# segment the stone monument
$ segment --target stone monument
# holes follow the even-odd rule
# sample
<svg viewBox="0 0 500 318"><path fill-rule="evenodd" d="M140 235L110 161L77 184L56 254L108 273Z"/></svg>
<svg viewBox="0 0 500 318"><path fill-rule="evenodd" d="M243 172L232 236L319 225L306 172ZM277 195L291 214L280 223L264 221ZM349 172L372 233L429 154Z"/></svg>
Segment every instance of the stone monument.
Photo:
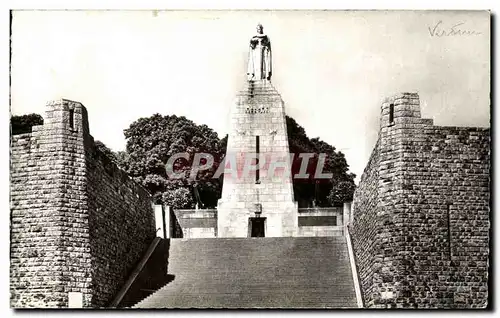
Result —
<svg viewBox="0 0 500 318"><path fill-rule="evenodd" d="M217 237L271 237L296 236L298 227L297 214L297 204L294 199L284 103L279 94L270 81L272 73L271 42L268 36L263 34L263 27L259 24L257 28L257 34L250 39L247 74L248 78L244 89L238 93L235 104L231 111L231 127L229 133L225 167L232 169L233 173L225 173L222 194L218 204Z"/></svg>

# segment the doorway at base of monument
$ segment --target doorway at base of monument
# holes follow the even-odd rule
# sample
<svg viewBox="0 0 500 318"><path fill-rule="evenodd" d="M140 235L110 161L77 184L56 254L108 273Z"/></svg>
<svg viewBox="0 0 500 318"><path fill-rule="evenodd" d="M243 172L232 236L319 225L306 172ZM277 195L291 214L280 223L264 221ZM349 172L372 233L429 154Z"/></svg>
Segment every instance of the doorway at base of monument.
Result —
<svg viewBox="0 0 500 318"><path fill-rule="evenodd" d="M254 217L249 217L248 226L248 237L253 238L258 238L265 237L266 219L266 217L263 217L258 216Z"/></svg>

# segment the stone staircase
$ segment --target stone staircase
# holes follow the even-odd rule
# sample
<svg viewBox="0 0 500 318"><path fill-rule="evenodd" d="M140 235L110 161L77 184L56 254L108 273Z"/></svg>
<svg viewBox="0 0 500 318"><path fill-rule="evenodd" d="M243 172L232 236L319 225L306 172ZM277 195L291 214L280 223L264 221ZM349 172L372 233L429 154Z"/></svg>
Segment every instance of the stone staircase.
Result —
<svg viewBox="0 0 500 318"><path fill-rule="evenodd" d="M357 308L353 279L348 256L346 241L344 237L289 237L287 238L229 238L207 239L172 239L170 243L168 273L174 276L172 281L162 288L137 304L134 308Z"/></svg>

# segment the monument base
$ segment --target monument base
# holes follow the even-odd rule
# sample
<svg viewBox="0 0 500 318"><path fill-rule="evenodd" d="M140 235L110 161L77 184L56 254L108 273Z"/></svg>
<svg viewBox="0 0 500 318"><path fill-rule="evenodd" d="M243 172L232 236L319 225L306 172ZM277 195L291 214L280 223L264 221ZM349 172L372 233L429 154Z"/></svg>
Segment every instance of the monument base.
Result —
<svg viewBox="0 0 500 318"><path fill-rule="evenodd" d="M254 205L247 202L224 201L219 200L217 211L218 216L217 221L217 237L250 237L254 236L263 237L288 237L297 236L298 230L298 207L297 202L261 202L262 213L258 214L254 213ZM261 236L254 233L260 233L260 230L252 229L252 227L259 226L263 223L263 232ZM256 218L263 219L263 222L254 222Z"/></svg>

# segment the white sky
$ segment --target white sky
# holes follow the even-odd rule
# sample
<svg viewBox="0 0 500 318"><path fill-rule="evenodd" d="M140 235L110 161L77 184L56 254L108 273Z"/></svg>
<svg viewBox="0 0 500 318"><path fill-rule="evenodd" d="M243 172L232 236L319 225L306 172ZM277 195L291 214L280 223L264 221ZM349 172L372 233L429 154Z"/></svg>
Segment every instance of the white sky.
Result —
<svg viewBox="0 0 500 318"><path fill-rule="evenodd" d="M384 97L402 91L420 92L423 117L433 118L436 125L489 126L490 58L489 14L485 12L465 13L448 12L270 11L14 11L12 25L12 42L11 109L13 114L39 113L43 115L46 101L58 98L66 98L82 102L88 109L91 134L115 150L123 150L125 146L123 131L134 120L157 113L183 115L200 124L205 124L214 129L223 137L229 128L229 111L237 91L242 88L245 78L248 40L255 32L255 25L260 22L271 39L273 52L273 82L285 102L287 114L295 118L305 129L309 137L320 137L345 153L352 172L360 176L377 138L379 106ZM428 29L440 21L443 29L462 22L462 28L483 33L478 36L431 37Z"/></svg>

